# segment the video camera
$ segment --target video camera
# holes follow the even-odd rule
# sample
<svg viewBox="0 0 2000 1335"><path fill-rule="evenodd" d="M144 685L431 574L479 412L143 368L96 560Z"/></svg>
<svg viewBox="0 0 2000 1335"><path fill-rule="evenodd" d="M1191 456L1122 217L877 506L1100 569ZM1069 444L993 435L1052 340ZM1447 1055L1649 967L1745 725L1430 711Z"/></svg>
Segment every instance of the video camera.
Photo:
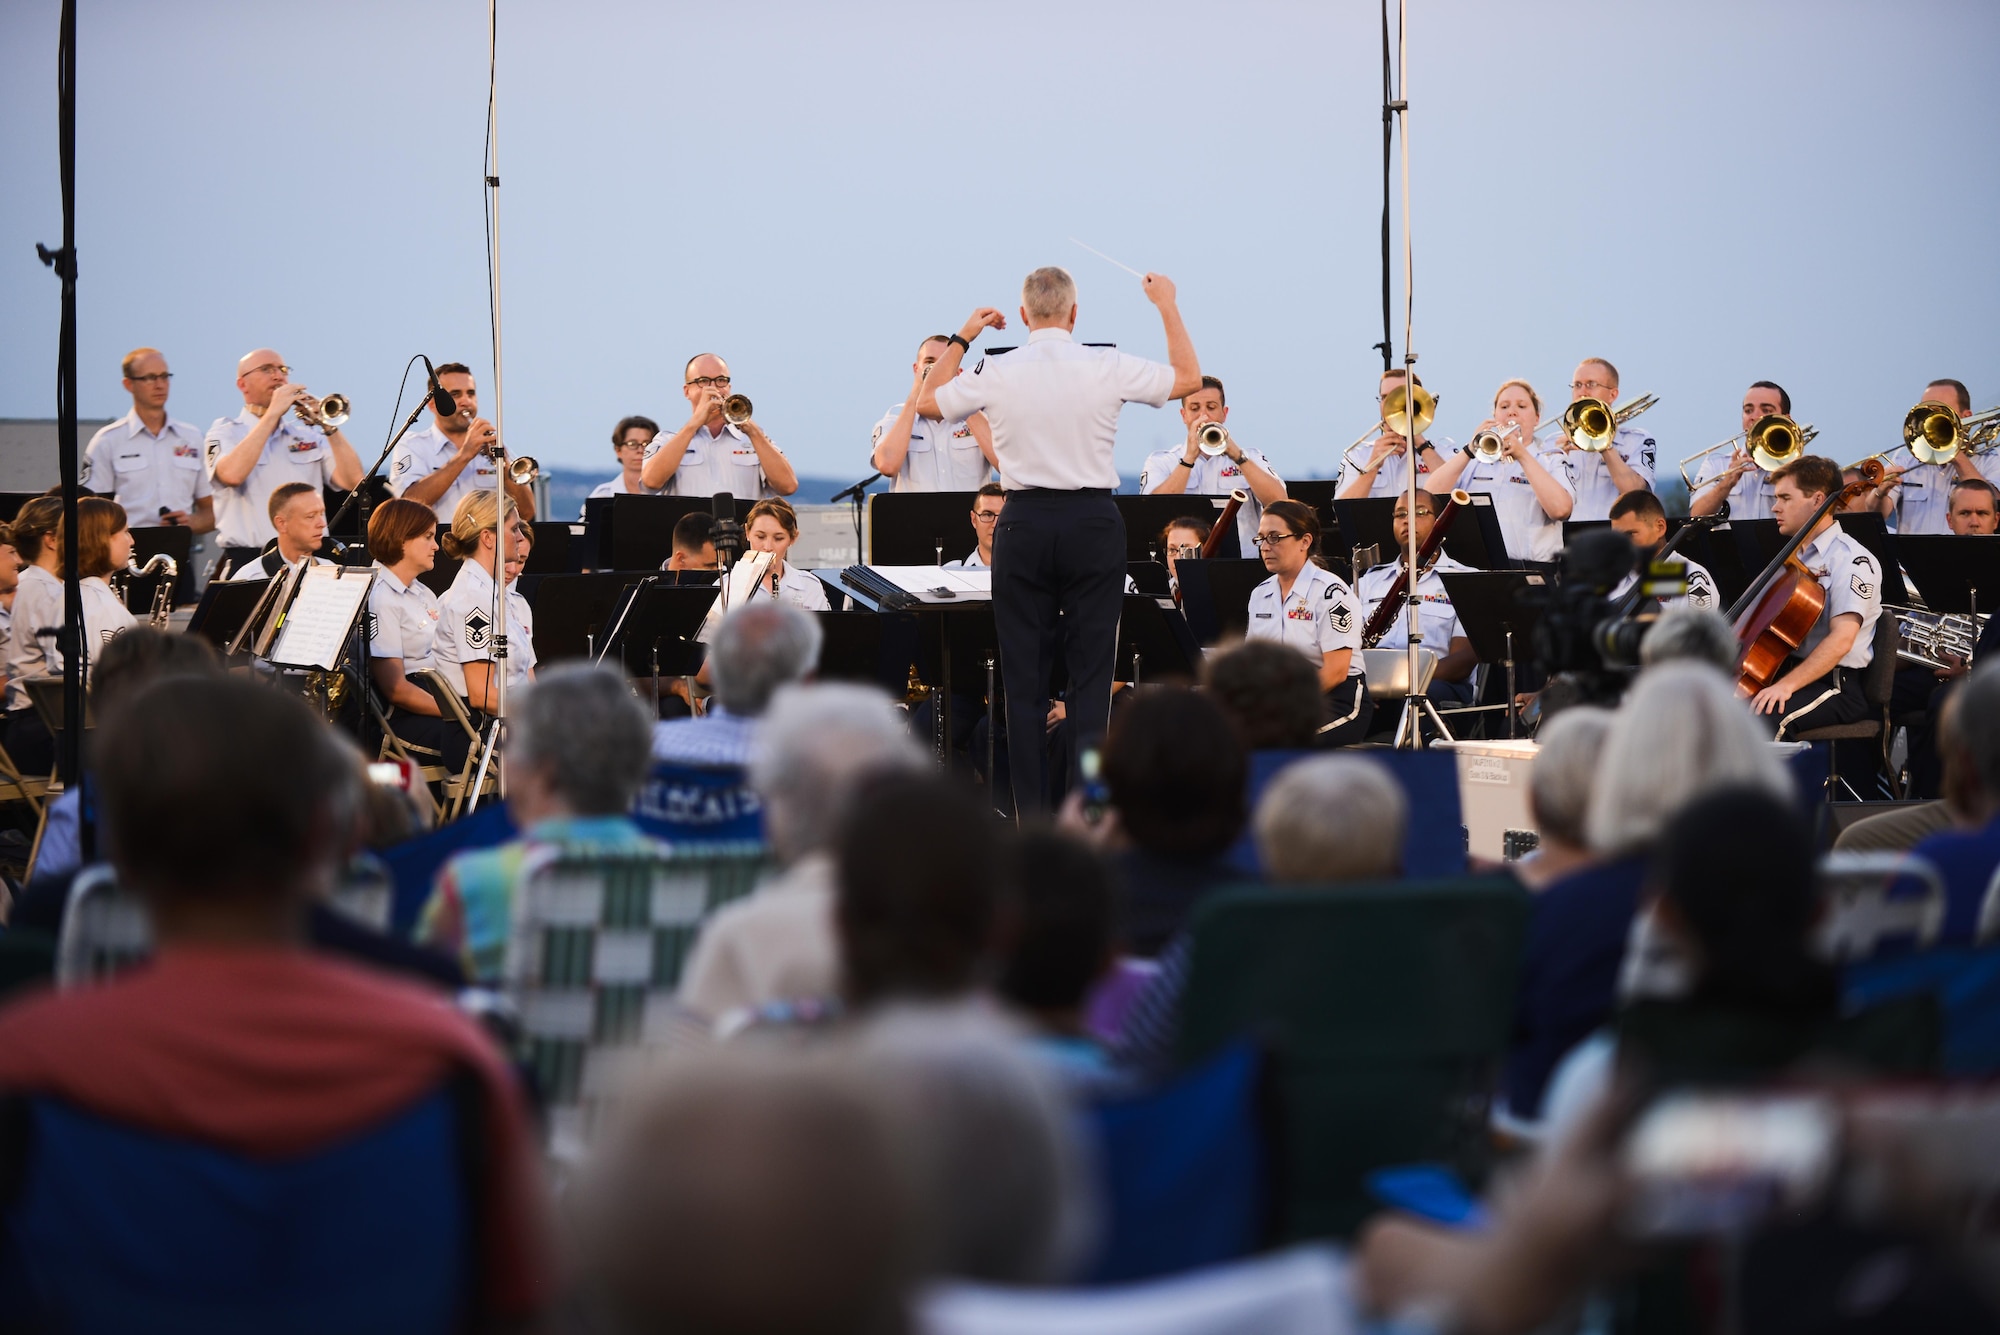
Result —
<svg viewBox="0 0 2000 1335"><path fill-rule="evenodd" d="M1551 682L1564 678L1583 703L1615 704L1639 667L1641 642L1654 621L1655 600L1686 594L1686 565L1679 561L1649 561L1637 585L1617 599L1611 595L1634 568L1634 550L1630 539L1615 530L1592 530L1576 537L1562 554L1558 581L1530 594L1541 609L1533 644L1536 662ZM1646 607L1648 615L1634 615L1636 607Z"/></svg>

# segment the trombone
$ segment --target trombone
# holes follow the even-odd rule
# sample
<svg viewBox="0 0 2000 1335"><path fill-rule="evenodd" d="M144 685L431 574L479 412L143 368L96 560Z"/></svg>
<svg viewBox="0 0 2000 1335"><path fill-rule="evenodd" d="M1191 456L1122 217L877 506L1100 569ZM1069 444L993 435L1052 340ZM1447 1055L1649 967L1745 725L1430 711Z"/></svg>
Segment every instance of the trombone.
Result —
<svg viewBox="0 0 2000 1335"><path fill-rule="evenodd" d="M1435 419L1438 399L1420 385L1411 386L1406 377L1404 382L1382 399L1381 419L1365 431L1342 453L1342 466L1354 466L1353 454L1384 431L1399 435L1412 442L1427 429ZM1413 387L1415 392L1412 405L1410 391Z"/></svg>
<svg viewBox="0 0 2000 1335"><path fill-rule="evenodd" d="M1791 417L1781 414L1771 414L1759 419L1747 433L1740 433L1681 460L1679 466L1681 476L1691 495L1698 493L1698 484L1688 471L1689 465L1718 451L1743 445L1757 466L1765 471L1773 471L1799 457L1819 433L1813 424L1798 425Z"/></svg>
<svg viewBox="0 0 2000 1335"><path fill-rule="evenodd" d="M1555 432L1552 442L1566 434L1578 448L1593 453L1601 453L1612 445L1619 428L1657 404L1658 396L1650 393L1638 397L1626 406L1614 410L1606 401L1592 397L1574 400L1550 426ZM1538 428L1536 435L1538 442L1542 430L1550 428Z"/></svg>
<svg viewBox="0 0 2000 1335"><path fill-rule="evenodd" d="M1917 403L1906 415L1903 427L1904 445L1917 460L1929 464L1947 464L1963 449L1968 455L1988 451L2000 442L2000 405L1961 417L1953 408L1933 401Z"/></svg>

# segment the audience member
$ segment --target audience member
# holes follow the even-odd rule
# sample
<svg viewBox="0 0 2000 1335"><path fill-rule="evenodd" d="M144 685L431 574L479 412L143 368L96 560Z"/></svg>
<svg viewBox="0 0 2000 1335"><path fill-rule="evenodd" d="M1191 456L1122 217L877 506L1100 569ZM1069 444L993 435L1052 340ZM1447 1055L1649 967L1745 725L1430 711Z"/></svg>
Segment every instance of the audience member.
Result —
<svg viewBox="0 0 2000 1335"><path fill-rule="evenodd" d="M510 700L507 741L507 805L521 836L499 846L460 853L445 864L419 920L417 939L459 958L468 976L484 984L502 979L511 935L514 893L528 857L537 851L557 848L586 853L659 847L626 816L647 770L650 719L620 672L594 664L568 663L554 667Z"/></svg>
<svg viewBox="0 0 2000 1335"><path fill-rule="evenodd" d="M709 1022L781 1001L832 997L840 991L839 952L834 929L835 875L832 850L847 797L865 775L886 770L924 774L928 761L911 740L902 716L881 692L847 683L785 687L770 708L752 757L750 781L764 804L766 838L783 873L744 899L724 907L704 924L682 977L680 1000Z"/></svg>
<svg viewBox="0 0 2000 1335"><path fill-rule="evenodd" d="M1525 1126L1539 1119L1544 1084L1562 1056L1608 1017L1653 843L1672 816L1691 800L1714 788L1738 783L1755 787L1780 800L1794 800L1795 791L1784 766L1723 673L1702 663L1678 662L1647 669L1628 692L1605 738L1584 828L1592 862L1552 882L1536 898L1523 951L1513 1043L1505 1071L1503 1124Z"/></svg>
<svg viewBox="0 0 2000 1335"><path fill-rule="evenodd" d="M673 719L654 726L651 751L654 759L677 764L706 767L740 767L749 765L759 722L780 687L807 678L817 666L822 640L820 625L811 614L786 604L759 600L734 610L718 627L705 665L711 673L714 695L707 713L699 718Z"/></svg>
<svg viewBox="0 0 2000 1335"><path fill-rule="evenodd" d="M1943 759L1944 801L1957 827L1933 833L1916 844L1913 852L1936 867L1944 877L1947 897L1946 913L1939 939L1941 944L1971 944L1976 940L1986 903L2000 868L2000 666L1989 662L1976 667L1947 698L1938 738Z"/></svg>
<svg viewBox="0 0 2000 1335"><path fill-rule="evenodd" d="M1683 604L1667 609L1643 636L1639 649L1642 667L1651 667L1675 660L1689 660L1708 663L1726 672L1734 671L1739 655L1739 648L1735 634L1727 618L1712 609Z"/></svg>
<svg viewBox="0 0 2000 1335"><path fill-rule="evenodd" d="M1115 898L1109 871L1094 852L1078 841L1048 830L1021 835L1007 850L1009 897L1015 916L1010 950L998 976L998 995L1035 1029L1035 1049L1051 1061L1068 1088L1080 1094L1096 1093L1121 1082L1102 1044L1086 1031L1084 1010L1089 994L1110 968L1114 958Z"/></svg>
<svg viewBox="0 0 2000 1335"><path fill-rule="evenodd" d="M1204 659L1203 684L1236 729L1245 751L1310 750L1316 746L1319 727L1325 720L1325 701L1313 665L1292 649L1272 641L1246 640Z"/></svg>
<svg viewBox="0 0 2000 1335"><path fill-rule="evenodd" d="M1515 872L1531 890L1541 890L1591 861L1584 829L1588 808L1595 787L1600 757L1614 718L1613 711L1594 706L1574 706L1542 726L1537 733L1538 748L1529 782L1529 809L1540 840L1535 850L1516 864Z"/></svg>
<svg viewBox="0 0 2000 1335"><path fill-rule="evenodd" d="M311 1156L340 1147L464 1077L471 1077L480 1128L465 1150L479 1184L459 1207L482 1255L465 1273L478 1276L486 1293L458 1295L462 1313L483 1307L496 1320L525 1321L545 1304L549 1279L537 1222L541 1201L528 1121L511 1073L477 1026L425 992L298 948L308 906L330 890L352 833L357 799L351 768L323 725L297 700L237 679L175 678L152 683L100 720L96 759L106 841L119 877L147 906L158 949L153 964L97 986L15 1003L0 1014L0 1090L53 1098L137 1133L264 1162ZM286 1264L324 1258L287 1258L283 1237L261 1264L216 1256L210 1271L240 1277L230 1290L193 1295L214 1314L263 1308L275 1329L316 1325L325 1314L274 1312ZM47 1284L89 1271L72 1257L36 1259L32 1242L15 1232L11 1262L41 1276L39 1327L79 1308L78 1295L50 1291ZM114 1292L122 1276L107 1268L93 1274L90 1307L130 1300L132 1329L165 1323L197 1327L199 1313L136 1310L143 1297ZM146 1181L143 1157L121 1166L128 1193L185 1191L196 1178L175 1167L172 1181ZM379 1310L358 1325L385 1330L410 1323L408 1313ZM386 1219L413 1202L386 1194L371 1204ZM369 1202L352 1200L350 1226L367 1231Z"/></svg>

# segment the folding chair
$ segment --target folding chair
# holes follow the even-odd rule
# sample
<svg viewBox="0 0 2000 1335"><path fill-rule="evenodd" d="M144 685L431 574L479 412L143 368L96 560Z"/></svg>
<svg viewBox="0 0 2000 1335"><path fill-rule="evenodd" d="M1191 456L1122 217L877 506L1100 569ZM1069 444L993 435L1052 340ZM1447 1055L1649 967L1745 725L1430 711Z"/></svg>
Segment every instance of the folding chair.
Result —
<svg viewBox="0 0 2000 1335"><path fill-rule="evenodd" d="M150 922L142 902L119 886L111 866L99 864L84 868L74 877L56 949L55 980L59 988L70 989L103 982L151 956L153 945Z"/></svg>
<svg viewBox="0 0 2000 1335"><path fill-rule="evenodd" d="M454 819L470 793L474 773L485 737L481 727L475 723L465 702L437 669L422 669L409 675L408 679L429 691L438 702L443 717L459 726L470 740L466 761L455 775L444 773L442 785L447 820ZM490 771L479 787L480 796L498 792L498 775ZM498 720L489 720L486 727L496 726Z"/></svg>
<svg viewBox="0 0 2000 1335"><path fill-rule="evenodd" d="M1817 873L1824 907L1814 943L1822 957L1834 963L1848 964L1893 954L1927 950L1936 944L1946 916L1947 893L1939 870L1927 860L1911 854L1850 851L1835 851L1822 858Z"/></svg>

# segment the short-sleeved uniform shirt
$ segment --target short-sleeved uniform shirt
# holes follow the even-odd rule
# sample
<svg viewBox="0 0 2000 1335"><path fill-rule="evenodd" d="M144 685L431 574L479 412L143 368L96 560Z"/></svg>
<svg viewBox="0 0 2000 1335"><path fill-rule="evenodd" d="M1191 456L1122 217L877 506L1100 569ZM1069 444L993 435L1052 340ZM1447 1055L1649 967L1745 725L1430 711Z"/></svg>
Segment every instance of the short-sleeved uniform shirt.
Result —
<svg viewBox="0 0 2000 1335"><path fill-rule="evenodd" d="M1731 520L1772 519L1775 488L1770 473L1754 466L1730 487L1726 497ZM1705 484L1727 469L1731 451L1718 449L1705 460L1696 475L1695 493L1699 493Z"/></svg>
<svg viewBox="0 0 2000 1335"><path fill-rule="evenodd" d="M726 492L735 497L771 498L777 495L765 476L749 434L726 422L720 435L712 434L706 423L695 432L681 460L659 494L704 497ZM647 459L663 448L673 433L660 432L646 449Z"/></svg>
<svg viewBox="0 0 2000 1335"><path fill-rule="evenodd" d="M440 616L438 597L420 580L413 580L406 587L385 565L375 564L376 578L369 595L368 612L369 654L371 658L399 659L405 676L436 666L433 650Z"/></svg>
<svg viewBox="0 0 2000 1335"><path fill-rule="evenodd" d="M1611 507L1621 494L1601 454L1585 450L1561 451L1554 452L1564 461L1576 500L1570 519L1581 521L1609 520ZM1643 480L1648 490L1655 485L1657 451L1656 440L1643 430L1629 424L1620 424L1611 446Z"/></svg>
<svg viewBox="0 0 2000 1335"><path fill-rule="evenodd" d="M1835 616L1856 613L1862 620L1853 644L1838 664L1845 668L1863 668L1872 660L1874 627L1881 613L1881 574L1878 559L1834 522L1796 553L1825 591L1828 605L1801 647L1799 657L1807 657L1826 637Z"/></svg>
<svg viewBox="0 0 2000 1335"><path fill-rule="evenodd" d="M1491 463L1475 459L1470 460L1455 486L1470 492L1486 492L1492 497L1495 511L1510 557L1550 563L1560 556L1563 546L1562 523L1546 514L1519 461L1506 458ZM1559 487L1575 496L1561 453L1536 455L1538 461L1549 473Z"/></svg>
<svg viewBox="0 0 2000 1335"><path fill-rule="evenodd" d="M1238 510L1236 521L1240 551L1246 556L1254 553L1253 542L1262 510L1239 465L1225 454L1212 456L1201 454L1191 470L1184 493L1192 495L1227 496L1236 491L1244 491L1249 498ZM1186 450L1184 446L1154 452L1146 457L1140 475L1141 494L1153 494L1180 466ZM1245 448L1243 454L1277 478L1276 471L1261 452Z"/></svg>
<svg viewBox="0 0 2000 1335"><path fill-rule="evenodd" d="M477 560L465 560L447 593L438 600L438 621L433 643L434 666L462 699L468 697L463 664L494 659L493 578ZM532 608L514 585L507 592L508 687L525 684L535 665Z"/></svg>
<svg viewBox="0 0 2000 1335"><path fill-rule="evenodd" d="M212 484L203 463L201 433L191 425L170 418L157 436L148 430L136 410L98 430L87 446L78 482L101 494L109 494L126 510L128 527L160 526L160 512L190 512L198 499L212 495Z"/></svg>
<svg viewBox="0 0 2000 1335"><path fill-rule="evenodd" d="M51 641L36 632L65 624L65 593L62 581L40 566L31 565L22 567L11 614L6 661L7 688L5 705L9 711L31 707L24 683L27 679L60 669L50 667Z"/></svg>
<svg viewBox="0 0 2000 1335"><path fill-rule="evenodd" d="M1362 630L1365 619L1358 596L1342 579L1321 567L1308 563L1299 574L1288 597L1280 598L1278 576L1272 575L1252 590L1248 606L1248 638L1272 640L1294 646L1319 668L1326 653L1344 649L1354 650L1347 673L1350 679L1363 673Z"/></svg>
<svg viewBox="0 0 2000 1335"><path fill-rule="evenodd" d="M935 391L936 406L950 420L985 412L1006 489L1117 490L1119 479L1114 460L1118 416L1127 401L1162 407L1171 395L1175 380L1173 368L1109 348L1077 344L1068 330L1050 327L1032 330L1025 345L1002 354L988 354L968 373L958 375Z"/></svg>
<svg viewBox="0 0 2000 1335"><path fill-rule="evenodd" d="M992 472L969 425L964 418L934 420L918 414L913 421L905 462L895 477L893 492L976 491L990 479ZM905 404L894 405L873 428L871 450L900 416Z"/></svg>
<svg viewBox="0 0 2000 1335"><path fill-rule="evenodd" d="M1683 562L1686 567L1686 592L1684 596L1656 600L1663 609L1685 606L1706 610L1721 610L1719 590L1710 572L1698 562L1677 553L1669 555L1668 560ZM1640 571L1636 568L1624 577L1612 590L1609 596L1615 603L1629 593L1639 579Z"/></svg>
<svg viewBox="0 0 2000 1335"><path fill-rule="evenodd" d="M588 495L587 499L596 499L628 494L633 495L658 495L665 494L664 489L656 490L648 489L642 484L628 488L625 484L622 469L619 475L606 482L598 484ZM585 521L587 510L587 503L579 509L579 522Z"/></svg>
<svg viewBox="0 0 2000 1335"><path fill-rule="evenodd" d="M1953 464L1926 464L1918 462L1906 446L1891 452L1883 462L1889 467L1907 469L1900 480L1893 519L1896 532L1907 534L1948 534L1951 488L1958 475Z"/></svg>
<svg viewBox="0 0 2000 1335"><path fill-rule="evenodd" d="M395 495L402 497L410 485L439 470L455 456L458 447L433 423L428 428L407 434L396 448L390 463L388 486ZM464 497L479 491L493 491L498 481L498 467L494 460L482 454L468 462L443 495L431 506L442 524L449 525Z"/></svg>
<svg viewBox="0 0 2000 1335"><path fill-rule="evenodd" d="M285 563L274 548L260 559L246 561L229 575L229 582L244 582L274 578L279 570L290 564L294 569L304 561ZM310 559L315 566L330 566L335 563L315 555Z"/></svg>
<svg viewBox="0 0 2000 1335"><path fill-rule="evenodd" d="M1407 491L1408 457L1406 453L1385 459L1370 485L1368 497L1387 497L1403 494ZM1338 473L1337 490L1344 490L1358 478L1373 446L1372 441L1352 450L1350 459L1343 460ZM1432 447L1439 461L1448 461L1459 446L1450 437L1427 435L1423 443ZM1420 454L1418 461L1419 488L1423 486L1423 477L1430 471L1429 454Z"/></svg>
<svg viewBox="0 0 2000 1335"><path fill-rule="evenodd" d="M204 443L204 469L213 486L218 542L225 547L262 547L276 536L267 512L270 495L281 486L295 481L322 489L332 484L332 447L325 435L288 412L264 444L264 451L241 486L228 486L214 481L215 466L256 426L262 414L246 406L238 416L218 419L210 427Z"/></svg>
<svg viewBox="0 0 2000 1335"><path fill-rule="evenodd" d="M1464 632L1441 577L1442 573L1462 573L1471 569L1442 553L1418 583L1419 621L1423 637L1423 646L1442 657L1449 652L1452 639L1464 636ZM1362 605L1362 619L1364 626L1382 604L1401 569L1401 562L1392 562L1369 570L1357 581L1356 590ZM1375 647L1387 649L1407 648L1407 612L1400 611Z"/></svg>

